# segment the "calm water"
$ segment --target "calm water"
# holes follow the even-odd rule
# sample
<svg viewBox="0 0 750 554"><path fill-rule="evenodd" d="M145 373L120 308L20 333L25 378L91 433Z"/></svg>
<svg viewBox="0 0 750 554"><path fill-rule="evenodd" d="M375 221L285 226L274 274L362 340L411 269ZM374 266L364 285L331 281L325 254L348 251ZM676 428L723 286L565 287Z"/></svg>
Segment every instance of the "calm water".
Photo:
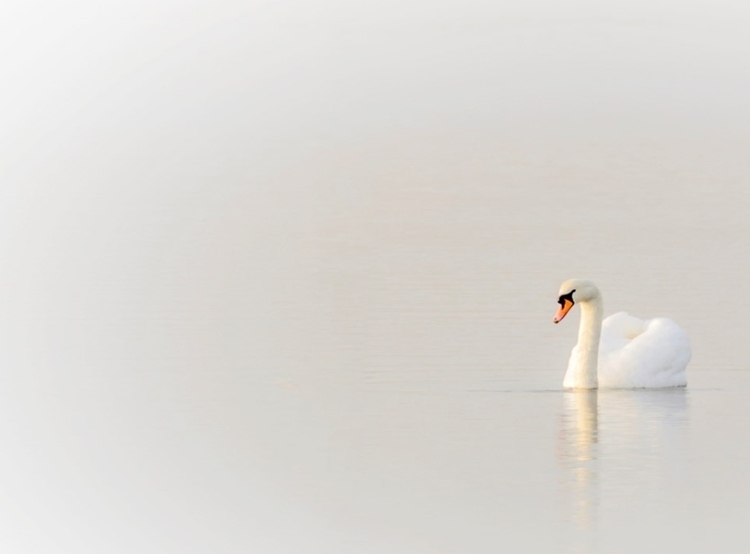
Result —
<svg viewBox="0 0 750 554"><path fill-rule="evenodd" d="M0 201L0 454L0 542L8 552L428 553L541 552L747 552L750 509L750 223L747 9L740 2L678 10L665 3L512 7L484 2L348 6L330 2L242 6L219 2L182 9L133 7L105 14L83 3L64 13L17 9L1 35L13 46L4 89ZM606 313L673 317L692 337L694 356L685 390L564 392L561 379L577 332L577 314L553 326L558 284L571 276L593 279L603 292Z"/></svg>

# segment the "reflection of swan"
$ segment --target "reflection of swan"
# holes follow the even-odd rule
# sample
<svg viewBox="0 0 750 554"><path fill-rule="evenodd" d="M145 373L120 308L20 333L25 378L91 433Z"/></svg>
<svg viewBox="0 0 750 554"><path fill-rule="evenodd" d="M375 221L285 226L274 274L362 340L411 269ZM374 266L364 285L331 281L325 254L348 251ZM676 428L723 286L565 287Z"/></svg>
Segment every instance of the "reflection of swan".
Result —
<svg viewBox="0 0 750 554"><path fill-rule="evenodd" d="M598 504L597 475L598 417L597 390L577 390L565 393L560 436L561 460L568 471L567 488L572 498L572 519L577 529L584 530L594 527L596 510Z"/></svg>
<svg viewBox="0 0 750 554"><path fill-rule="evenodd" d="M687 431L689 422L688 390L679 389L622 391L618 390L574 390L564 392L558 439L558 460L563 477L562 484L564 493L569 502L568 512L574 533L568 538L577 544L576 552L599 551L595 544L598 521L614 506L621 506L624 499L630 498L636 504L655 490L663 490L665 481L679 481L683 477L674 470L685 460Z"/></svg>
<svg viewBox="0 0 750 554"><path fill-rule="evenodd" d="M597 287L589 281L574 279L562 283L559 293L560 308L554 319L555 324L561 321L577 301L582 306L578 342L572 351L563 385L567 388L656 388L686 386L685 369L691 357L690 341L684 331L671 319L659 318L643 321L622 311L603 320L601 295Z"/></svg>

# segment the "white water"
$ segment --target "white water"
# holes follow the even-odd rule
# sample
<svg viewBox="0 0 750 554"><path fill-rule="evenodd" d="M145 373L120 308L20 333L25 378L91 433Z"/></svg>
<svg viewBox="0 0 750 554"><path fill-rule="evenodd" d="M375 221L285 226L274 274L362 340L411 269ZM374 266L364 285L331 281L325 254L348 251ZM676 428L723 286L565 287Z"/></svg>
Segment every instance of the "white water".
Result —
<svg viewBox="0 0 750 554"><path fill-rule="evenodd" d="M0 239L0 467L4 476L0 506L0 543L10 552L705 552L744 552L750 500L749 460L750 314L748 107L750 52L745 4L630 3L504 6L496 3L337 3L170 6L167 2L105 10L82 3L61 11L14 6L1 18L7 74L2 92ZM593 279L603 291L605 311L672 317L692 335L694 356L687 390L563 393L561 383L577 329L577 314L553 326L558 284L569 276Z"/></svg>

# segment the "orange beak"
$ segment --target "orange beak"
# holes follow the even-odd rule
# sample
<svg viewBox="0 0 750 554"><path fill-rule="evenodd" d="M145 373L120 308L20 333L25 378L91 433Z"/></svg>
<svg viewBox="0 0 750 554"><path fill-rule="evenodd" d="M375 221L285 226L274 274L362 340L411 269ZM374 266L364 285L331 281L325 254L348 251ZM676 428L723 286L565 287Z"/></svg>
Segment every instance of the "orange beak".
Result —
<svg viewBox="0 0 750 554"><path fill-rule="evenodd" d="M567 314L570 311L574 304L571 300L564 299L562 304L554 318L553 321L555 324L560 322Z"/></svg>

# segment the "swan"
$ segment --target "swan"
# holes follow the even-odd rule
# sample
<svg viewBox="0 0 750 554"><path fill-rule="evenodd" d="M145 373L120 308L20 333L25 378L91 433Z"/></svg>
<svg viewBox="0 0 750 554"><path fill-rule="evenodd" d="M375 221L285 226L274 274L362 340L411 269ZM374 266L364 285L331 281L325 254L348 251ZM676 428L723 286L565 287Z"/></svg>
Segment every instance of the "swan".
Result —
<svg viewBox="0 0 750 554"><path fill-rule="evenodd" d="M564 388L658 388L687 386L685 369L691 359L691 349L689 337L673 320L666 318L642 320L621 311L602 320L602 298L599 289L590 281L572 278L561 285L559 291L559 310L552 321L559 323L577 302L580 306L581 312L578 341L571 353L563 384Z"/></svg>

